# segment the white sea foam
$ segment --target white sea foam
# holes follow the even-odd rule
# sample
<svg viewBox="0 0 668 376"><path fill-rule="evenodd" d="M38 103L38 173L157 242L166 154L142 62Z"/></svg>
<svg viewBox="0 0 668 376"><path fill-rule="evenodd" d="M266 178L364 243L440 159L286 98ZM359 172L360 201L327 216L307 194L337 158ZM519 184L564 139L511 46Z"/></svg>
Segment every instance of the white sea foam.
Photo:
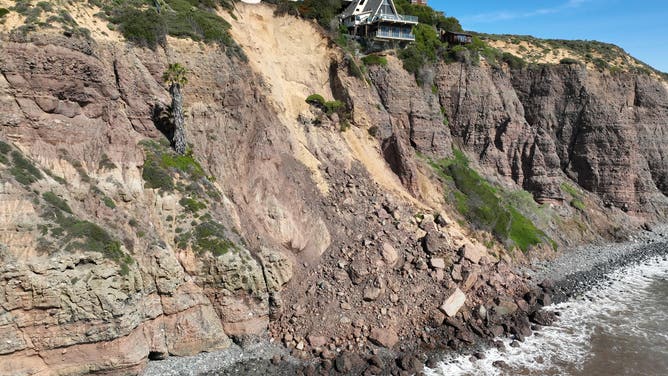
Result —
<svg viewBox="0 0 668 376"><path fill-rule="evenodd" d="M584 364L591 355L592 345L591 340L593 335L603 332L622 333L626 336L635 336L661 343L668 343L668 332L662 331L648 330L648 323L658 318L665 320L667 312L658 309L644 316L645 320L640 320L632 315L634 307L648 299L648 288L655 280L668 278L668 261L661 256L631 267L621 269L610 274L609 279L582 296L549 308L561 314L559 321L553 326L544 328L535 335L528 338L516 348L510 347L511 340L504 340L507 349L500 351L495 348L486 351L484 360L471 361L469 356L460 356L445 360L434 369L426 369L427 376L456 375L567 375L578 374ZM492 365L495 361L503 361L510 367L504 371ZM668 358L668 348L664 348L664 353Z"/></svg>

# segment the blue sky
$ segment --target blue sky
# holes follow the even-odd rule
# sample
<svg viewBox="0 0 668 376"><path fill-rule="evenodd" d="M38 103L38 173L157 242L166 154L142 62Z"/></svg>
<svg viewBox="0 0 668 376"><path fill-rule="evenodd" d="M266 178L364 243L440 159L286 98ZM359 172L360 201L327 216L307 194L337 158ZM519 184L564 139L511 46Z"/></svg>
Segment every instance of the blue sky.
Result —
<svg viewBox="0 0 668 376"><path fill-rule="evenodd" d="M488 33L533 35L542 38L597 40L618 45L635 57L664 72L668 72L668 0L522 0L510 1L488 0L466 1L428 0L429 5L459 19L464 29Z"/></svg>

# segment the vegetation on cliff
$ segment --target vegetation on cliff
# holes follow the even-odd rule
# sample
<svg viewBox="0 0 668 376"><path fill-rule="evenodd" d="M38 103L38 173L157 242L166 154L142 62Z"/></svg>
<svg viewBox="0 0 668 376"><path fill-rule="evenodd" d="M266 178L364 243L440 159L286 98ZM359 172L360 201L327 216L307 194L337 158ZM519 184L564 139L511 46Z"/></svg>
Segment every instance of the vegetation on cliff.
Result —
<svg viewBox="0 0 668 376"><path fill-rule="evenodd" d="M439 161L432 161L431 164L444 181L447 191L447 198L454 206L473 226L490 232L510 249L516 247L526 252L533 246L545 243L556 248L556 243L551 239L517 208L521 207L515 202L520 199L517 194L493 185L485 179L469 165L469 161L461 151L455 150L453 158Z"/></svg>
<svg viewBox="0 0 668 376"><path fill-rule="evenodd" d="M653 74L660 77L668 78L668 74L659 71L639 60L631 56L624 50L618 46L612 44L590 40L576 40L542 39L525 35L488 34L478 33L478 37L483 40L501 50L511 51L525 61L535 64L583 64L589 68L614 73L622 71L643 74Z"/></svg>
<svg viewBox="0 0 668 376"><path fill-rule="evenodd" d="M202 167L194 158L190 150L184 155L180 155L169 149L164 142L147 141L142 143L146 154L146 160L141 174L145 181L145 187L157 189L162 193L176 193L182 196L177 203L183 209L176 217L169 215L165 220L166 224L170 230L174 231L174 245L181 249L191 248L194 252L200 255L210 251L214 256L222 255L231 250L239 250L238 246L232 241L225 226L211 215L216 201L220 200L220 195L212 183L210 178L206 176Z"/></svg>

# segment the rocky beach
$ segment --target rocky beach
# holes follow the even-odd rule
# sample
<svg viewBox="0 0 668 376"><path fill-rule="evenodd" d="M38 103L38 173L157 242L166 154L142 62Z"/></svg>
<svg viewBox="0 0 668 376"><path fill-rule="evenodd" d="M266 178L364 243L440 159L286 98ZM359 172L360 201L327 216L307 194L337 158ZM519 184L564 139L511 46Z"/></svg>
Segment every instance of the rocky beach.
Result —
<svg viewBox="0 0 668 376"><path fill-rule="evenodd" d="M486 349L494 347L502 359L507 348L517 347L528 338L519 333L492 338L456 352L451 349L427 350L418 346L419 341L407 341L399 347L413 349L408 355L383 351L363 357L343 353L334 357L332 363L319 360L301 360L291 357L283 347L264 342L249 344L242 350L237 346L224 351L183 358L173 358L149 363L143 376L172 375L227 375L242 374L251 376L271 374L282 375L355 374L396 375L406 373L438 375L438 363L464 359L474 363L485 358ZM564 320L555 305L586 296L600 286L610 283L613 274L624 274L624 270L633 268L651 260L668 261L668 226L655 225L649 230L643 230L632 235L630 241L594 246L580 247L566 251L555 259L547 261L538 261L525 269L527 277L538 282L536 286L548 294L553 303L545 309L549 316L533 315L531 329L541 337L541 325L549 325L554 321ZM508 366L503 360L490 362L491 368L477 370L486 374L498 374L508 370ZM468 373L460 368L461 374L484 374L480 373ZM451 369L448 374L460 374Z"/></svg>

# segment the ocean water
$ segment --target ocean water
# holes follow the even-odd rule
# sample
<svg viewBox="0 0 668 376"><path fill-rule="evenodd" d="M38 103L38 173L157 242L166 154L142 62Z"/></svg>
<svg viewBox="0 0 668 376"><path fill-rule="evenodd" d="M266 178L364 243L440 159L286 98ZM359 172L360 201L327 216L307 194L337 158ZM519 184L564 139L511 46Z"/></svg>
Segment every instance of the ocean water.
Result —
<svg viewBox="0 0 668 376"><path fill-rule="evenodd" d="M559 321L553 326L543 328L516 348L510 347L510 341L506 341L506 350L488 349L484 360L470 361L468 356L461 356L444 360L437 368L425 371L430 376L481 375L540 375L609 376L618 375L641 376L668 376L668 259L662 256L611 273L608 279L583 295L550 308L561 313ZM492 363L501 360L509 366L505 370L494 367Z"/></svg>

